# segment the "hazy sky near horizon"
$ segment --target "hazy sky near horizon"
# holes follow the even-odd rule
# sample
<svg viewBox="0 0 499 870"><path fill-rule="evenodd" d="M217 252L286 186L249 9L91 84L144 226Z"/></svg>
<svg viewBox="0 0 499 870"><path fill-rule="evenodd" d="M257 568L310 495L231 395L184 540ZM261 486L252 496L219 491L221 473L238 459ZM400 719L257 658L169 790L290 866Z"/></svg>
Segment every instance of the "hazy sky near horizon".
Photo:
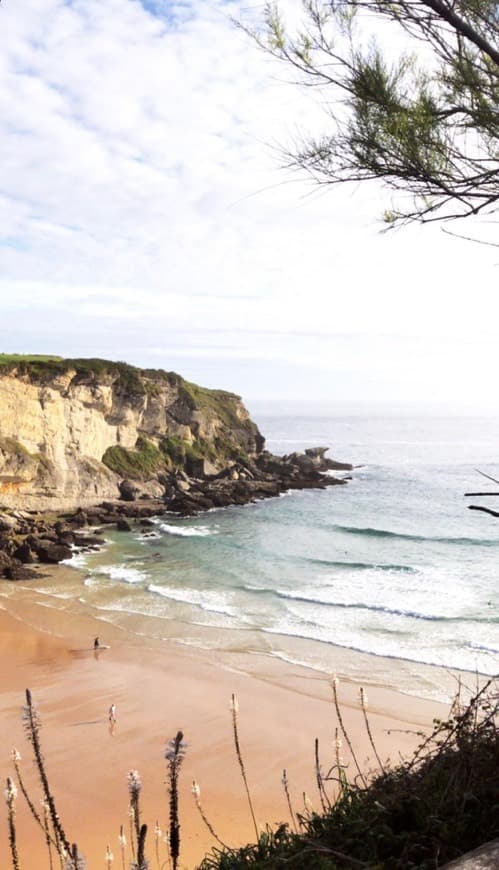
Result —
<svg viewBox="0 0 499 870"><path fill-rule="evenodd" d="M499 407L495 378L499 298L499 251L445 235L438 226L409 228L381 235L380 214L391 205L390 193L376 189L316 188L305 179L282 171L278 145L295 141L303 130L320 130L324 120L319 101L286 80L287 70L263 56L230 19L257 15L261 4L215 0L105 0L4 0L0 7L0 279L1 351L118 358L143 366L172 369L201 384L237 391L245 397L309 398L315 400L411 400ZM289 17L297 16L297 0L283 0Z"/></svg>

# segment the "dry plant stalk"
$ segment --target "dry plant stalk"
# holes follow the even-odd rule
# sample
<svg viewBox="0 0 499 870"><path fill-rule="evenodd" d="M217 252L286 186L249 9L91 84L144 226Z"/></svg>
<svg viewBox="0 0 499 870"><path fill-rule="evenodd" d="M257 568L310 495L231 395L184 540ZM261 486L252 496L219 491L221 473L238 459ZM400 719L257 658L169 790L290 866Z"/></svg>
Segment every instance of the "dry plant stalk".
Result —
<svg viewBox="0 0 499 870"><path fill-rule="evenodd" d="M368 736L373 750L382 774L386 772L385 768L381 760L377 750L371 730L369 719L367 714L368 700L363 688L361 687L359 692L360 696L360 701L365 723Z"/></svg>
<svg viewBox="0 0 499 870"><path fill-rule="evenodd" d="M130 844L132 855L132 859L135 860L136 855L134 842L135 820L135 812L134 808L130 802L128 811L130 831Z"/></svg>
<svg viewBox="0 0 499 870"><path fill-rule="evenodd" d="M170 853L172 860L173 870L177 870L180 847L180 826L178 808L178 779L181 766L186 750L186 745L183 739L183 731L178 731L176 737L170 740L167 745L165 752L165 758L168 763L168 773L170 800Z"/></svg>
<svg viewBox="0 0 499 870"><path fill-rule="evenodd" d="M323 812L326 812L327 808L331 808L331 803L325 789L323 775L321 769L319 755L319 741L317 737L315 740L315 771L317 784Z"/></svg>
<svg viewBox="0 0 499 870"><path fill-rule="evenodd" d="M205 814L200 799L200 788L197 782L193 779L191 790L198 810L204 823L215 840L225 849L229 850L229 847L220 839Z"/></svg>
<svg viewBox="0 0 499 870"><path fill-rule="evenodd" d="M50 833L50 827L49 808L45 799L42 799L43 820L40 816L30 798L24 783L20 765L21 759L21 755L17 749L13 747L11 755L19 786L33 817L44 833L46 841L49 857L49 869L53 870L52 849L52 845L57 848L57 843Z"/></svg>
<svg viewBox="0 0 499 870"><path fill-rule="evenodd" d="M11 778L7 777L4 794L8 810L9 842L12 860L13 870L19 870L20 866L17 848L17 844L15 822L15 803L17 796L17 789L15 784Z"/></svg>
<svg viewBox="0 0 499 870"><path fill-rule="evenodd" d="M111 866L114 860L114 856L110 849L110 845L108 844L107 843L106 850L105 858L106 866L106 870L111 870Z"/></svg>
<svg viewBox="0 0 499 870"><path fill-rule="evenodd" d="M142 824L139 834L137 849L137 870L149 870L149 863L145 856L145 843L147 832L147 824Z"/></svg>
<svg viewBox="0 0 499 870"><path fill-rule="evenodd" d="M42 800L43 818L43 826L48 853L49 859L49 870L53 870L52 845L53 841L50 834L49 820L49 808L45 800Z"/></svg>
<svg viewBox="0 0 499 870"><path fill-rule="evenodd" d="M260 837L254 811L246 775L245 767L240 748L238 732L238 702L235 694L232 694L231 705L234 743L246 792L251 815L255 831L256 839L257 843L259 841Z"/></svg>
<svg viewBox="0 0 499 870"><path fill-rule="evenodd" d="M338 728L335 728L335 742L334 740L336 768L338 772L339 794L341 795L347 786L347 777L345 771L345 766L341 757L340 752L342 744L341 738L339 737Z"/></svg>
<svg viewBox="0 0 499 870"><path fill-rule="evenodd" d="M160 842L162 833L158 820L156 820L154 831L156 861L157 865L157 870L161 870L159 847Z"/></svg>
<svg viewBox="0 0 499 870"><path fill-rule="evenodd" d="M132 851L135 857L133 846L133 837L135 833L136 847L138 856L138 846L141 828L140 821L140 794L142 787L142 782L139 774L137 770L130 770L127 777L130 800L130 817L131 831Z"/></svg>
<svg viewBox="0 0 499 870"><path fill-rule="evenodd" d="M26 735L33 749L35 760L42 786L44 799L48 806L56 843L59 853L63 851L72 858L72 848L66 836L57 812L54 799L50 790L41 749L40 736L41 720L33 705L30 689L26 689L26 704L23 711ZM79 870L78 863L79 856L76 849L76 856L73 860L74 870ZM67 865L72 870L72 864Z"/></svg>
<svg viewBox="0 0 499 870"><path fill-rule="evenodd" d="M331 681L331 685L333 693L333 699L336 712L341 731L344 737L350 751L353 760L358 772L358 774L364 788L367 788L367 783L360 767L354 750L347 731L346 730L339 705L337 689L338 683L338 678L334 676Z"/></svg>
<svg viewBox="0 0 499 870"><path fill-rule="evenodd" d="M123 824L120 827L120 833L118 839L120 850L121 856L122 870L125 870L125 854L127 842L124 832Z"/></svg>
<svg viewBox="0 0 499 870"><path fill-rule="evenodd" d="M289 786L286 769L283 770L282 780L281 780L286 798L289 811L292 822L295 832L298 833L298 828L290 797Z"/></svg>

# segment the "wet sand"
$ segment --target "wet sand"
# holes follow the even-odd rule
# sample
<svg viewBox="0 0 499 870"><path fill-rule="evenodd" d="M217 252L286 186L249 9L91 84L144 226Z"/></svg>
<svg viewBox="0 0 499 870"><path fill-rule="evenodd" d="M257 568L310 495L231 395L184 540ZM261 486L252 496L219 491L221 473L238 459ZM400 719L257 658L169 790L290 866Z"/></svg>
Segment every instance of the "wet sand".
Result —
<svg viewBox="0 0 499 870"><path fill-rule="evenodd" d="M141 775L143 820L149 825L147 854L155 868L154 824L167 828L168 798L164 744L181 729L189 746L180 774L181 867L193 868L216 843L201 820L190 791L193 778L200 784L203 809L219 837L227 844L240 845L255 838L233 742L230 701L233 692L239 700L239 736L257 820L261 826L290 820L281 782L282 772L286 767L294 809L302 812L304 791L316 809L320 809L314 772L314 739L318 738L323 769L334 763L333 741L337 723L329 680L316 672L256 654L245 668L237 656L221 658L207 652L183 648L166 641L140 641L111 626L103 637L102 626L90 618L46 610L43 632L29 626L40 625L40 608L35 612L12 596L0 611L0 652L1 672L0 717L2 740L0 771L3 781L12 771L10 748L16 746L22 754L22 769L37 807L41 793L20 718L25 688L30 687L41 716L43 745L50 783L68 839L78 844L91 870L105 866L106 843L110 844L117 866L122 866L117 837L121 823L128 834L127 771L137 769ZM429 730L433 716L443 716L448 707L368 684L366 679L370 722L380 756L396 762L420 741L415 731ZM375 767L358 699L359 687L340 675L339 693L343 718L361 764L368 770ZM20 861L22 870L42 870L49 865L43 838L31 819L21 797L17 800L17 815ZM0 867L10 867L5 807L0 828ZM94 655L92 640L98 632L110 648ZM116 704L117 724L111 734L107 713L111 703ZM354 771L344 744L341 755Z"/></svg>

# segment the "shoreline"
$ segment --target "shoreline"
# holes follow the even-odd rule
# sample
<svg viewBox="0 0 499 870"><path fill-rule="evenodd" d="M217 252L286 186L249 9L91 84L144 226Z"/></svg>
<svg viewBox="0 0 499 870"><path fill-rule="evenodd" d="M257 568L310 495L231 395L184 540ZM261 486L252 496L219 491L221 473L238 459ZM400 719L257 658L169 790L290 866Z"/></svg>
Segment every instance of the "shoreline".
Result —
<svg viewBox="0 0 499 870"><path fill-rule="evenodd" d="M325 770L333 763L332 743L337 725L328 676L269 656L241 652L225 656L172 642L128 636L123 629L100 623L91 616L51 610L45 614L45 631L33 628L38 606L10 598L0 612L0 642L3 679L0 706L3 727L23 754L23 770L33 788L33 775L19 713L25 688L30 687L43 719L42 740L50 779L64 824L89 862L89 868L102 866L107 842L117 857L119 824L128 825L126 771L138 768L144 785L144 818L149 824L149 854L154 856L153 829L157 817L164 828L168 812L163 755L165 742L182 729L189 746L181 774L181 867L193 868L215 843L202 823L189 791L193 777L200 783L203 808L222 841L236 846L255 839L232 741L229 704L232 693L238 694L241 745L259 825L289 821L281 784L282 769L287 769L294 805L302 811L304 791L318 810L312 749L318 737ZM409 755L420 739L415 732L429 731L433 717L444 717L449 707L371 683L369 677L361 682L369 697L369 717L381 758ZM345 677L340 674L339 697L346 726L364 768L373 768L372 756L358 701L359 683ZM28 837L40 869L46 865L44 846L19 800L18 827L22 867ZM106 713L111 702L117 704L117 730L111 738ZM5 820L0 846L0 862L9 863ZM95 656L91 645L96 633L111 647ZM1 765L2 776L12 775L7 746Z"/></svg>
<svg viewBox="0 0 499 870"><path fill-rule="evenodd" d="M239 629L187 623L187 629L197 637L183 640L184 623L174 619L133 611L122 610L119 621L106 618L106 611L92 611L89 605L79 601L78 586L88 570L77 563L66 562L55 565L36 565L29 582L9 582L0 579L0 611L4 601L9 611L32 629L55 636L66 637L68 625L84 626L88 635L105 635L140 648L156 649L160 644L197 655L210 657L220 668L257 677L262 674L273 674L278 669L295 668L318 680L329 680L333 674L340 674L357 686L367 684L388 689L404 696L437 703L451 704L459 682L471 685L475 679L485 680L490 677L485 673L370 652L318 639L263 631L250 637ZM32 582L37 576L47 585L47 589L35 587ZM52 579L60 591L67 583L68 593L51 590ZM57 607L49 603L53 595L60 603ZM109 542L98 550L105 552ZM65 623L60 622L64 614Z"/></svg>

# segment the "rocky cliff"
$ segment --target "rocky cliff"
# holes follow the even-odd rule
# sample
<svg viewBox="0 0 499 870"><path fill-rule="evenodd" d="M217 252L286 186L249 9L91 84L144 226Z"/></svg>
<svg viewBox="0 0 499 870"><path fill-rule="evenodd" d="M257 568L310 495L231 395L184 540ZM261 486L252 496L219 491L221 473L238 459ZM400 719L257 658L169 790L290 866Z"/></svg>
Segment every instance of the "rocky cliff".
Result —
<svg viewBox="0 0 499 870"><path fill-rule="evenodd" d="M203 477L216 474L240 461L248 461L262 453L264 440L238 396L227 392L204 389L188 382L175 373L138 369L123 363L113 363L100 360L65 360L54 357L12 357L0 355L0 506L50 511L95 504L104 499L117 499L120 495L120 485L124 479L135 481L140 491L161 498L170 478L187 473Z"/></svg>

